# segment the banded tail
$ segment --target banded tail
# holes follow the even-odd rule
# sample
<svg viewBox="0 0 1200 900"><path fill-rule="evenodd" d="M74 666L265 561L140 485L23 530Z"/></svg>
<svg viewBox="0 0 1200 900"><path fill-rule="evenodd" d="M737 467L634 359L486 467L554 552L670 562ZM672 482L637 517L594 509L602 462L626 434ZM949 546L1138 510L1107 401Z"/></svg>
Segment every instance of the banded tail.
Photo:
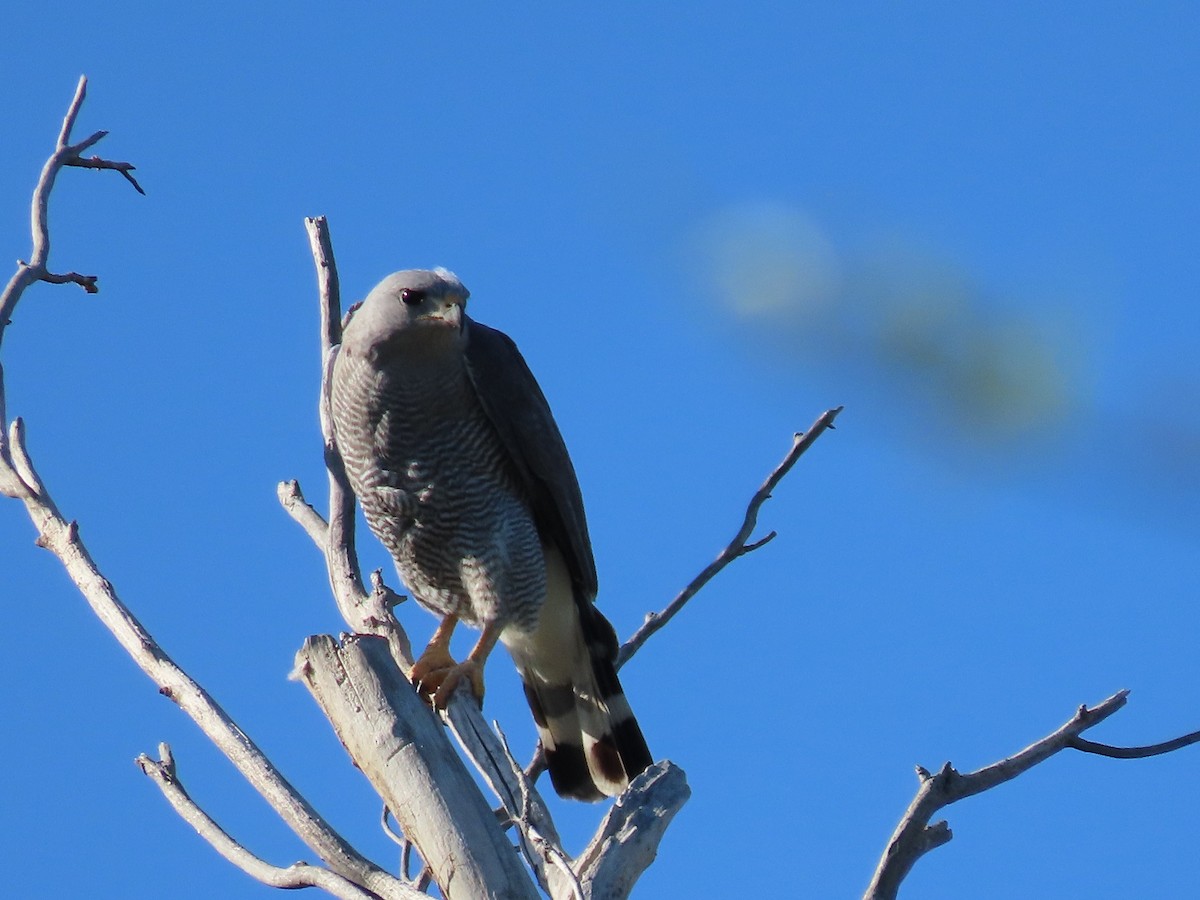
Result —
<svg viewBox="0 0 1200 900"><path fill-rule="evenodd" d="M514 660L546 755L551 780L558 795L591 802L619 794L654 761L614 669L618 648L614 629L590 601L580 602L551 589L535 631L522 633L507 629L502 638Z"/></svg>

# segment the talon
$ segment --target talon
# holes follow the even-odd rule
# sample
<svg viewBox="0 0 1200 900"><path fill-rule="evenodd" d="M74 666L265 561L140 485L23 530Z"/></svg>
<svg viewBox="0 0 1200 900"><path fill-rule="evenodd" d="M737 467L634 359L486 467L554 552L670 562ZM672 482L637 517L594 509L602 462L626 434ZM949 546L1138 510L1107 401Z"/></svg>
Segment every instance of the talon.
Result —
<svg viewBox="0 0 1200 900"><path fill-rule="evenodd" d="M422 654L414 664L409 674L410 679L422 694L427 696L435 694L440 688L448 675L458 667L449 650L450 641L457 622L457 617L449 614L441 622Z"/></svg>
<svg viewBox="0 0 1200 900"><path fill-rule="evenodd" d="M450 673L459 666L445 647L431 644L414 664L410 673L410 680L424 694L432 694L438 690Z"/></svg>
<svg viewBox="0 0 1200 900"><path fill-rule="evenodd" d="M437 709L444 709L460 683L464 677L468 679L472 692L478 703L482 706L484 691L483 670L481 666L473 660L468 659L461 663L443 671L432 697L433 706Z"/></svg>
<svg viewBox="0 0 1200 900"><path fill-rule="evenodd" d="M436 709L444 709L464 676L469 680L473 695L482 707L484 693L483 666L488 654L498 639L502 626L496 623L491 623L485 627L476 645L463 663L456 663L449 653L450 638L457 622L457 616L448 615L443 620L418 660L414 664L410 672L410 679L422 694L429 698Z"/></svg>

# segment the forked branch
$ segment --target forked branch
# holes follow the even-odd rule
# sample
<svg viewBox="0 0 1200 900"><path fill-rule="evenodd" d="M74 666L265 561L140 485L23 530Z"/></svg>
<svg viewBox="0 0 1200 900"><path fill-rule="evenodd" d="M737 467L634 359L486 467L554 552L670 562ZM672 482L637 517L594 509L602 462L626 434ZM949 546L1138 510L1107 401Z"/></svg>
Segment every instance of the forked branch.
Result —
<svg viewBox="0 0 1200 900"><path fill-rule="evenodd" d="M81 77L60 131L55 149L43 167L34 191L31 212L32 251L28 262L22 261L0 296L0 343L22 293L28 286L38 281L56 284L76 283L89 293L98 292L97 276L74 272L52 273L48 268L50 250L49 199L58 174L64 166L80 166L113 169L121 172L141 194L145 193L129 173L135 168L132 164L105 160L95 157L85 161L80 155L106 136L108 132L98 131L78 143L71 144L72 133L86 94L87 77Z"/></svg>
<svg viewBox="0 0 1200 900"><path fill-rule="evenodd" d="M1106 719L1125 705L1129 692L1123 689L1092 708L1081 706L1073 717L1056 731L1014 755L971 773L958 773L948 761L935 775L918 766L917 771L921 784L916 795L892 836L864 896L864 900L893 900L897 895L901 883L917 860L927 852L950 841L953 835L945 820L930 824L931 818L943 807L1010 781L1064 749L1072 749L1118 758L1137 758L1170 752L1200 741L1200 732L1149 747L1121 748L1090 742L1080 737L1081 733Z"/></svg>

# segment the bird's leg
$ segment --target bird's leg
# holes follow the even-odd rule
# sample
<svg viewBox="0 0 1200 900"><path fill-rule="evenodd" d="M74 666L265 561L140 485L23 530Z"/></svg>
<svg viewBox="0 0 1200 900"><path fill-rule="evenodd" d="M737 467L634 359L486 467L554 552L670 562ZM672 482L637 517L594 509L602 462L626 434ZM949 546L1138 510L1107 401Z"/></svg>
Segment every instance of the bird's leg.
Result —
<svg viewBox="0 0 1200 900"><path fill-rule="evenodd" d="M456 663L449 651L450 640L459 618L453 614L448 614L441 622L421 655L414 664L410 672L410 679L422 693L431 694L437 690L448 673L456 668Z"/></svg>
<svg viewBox="0 0 1200 900"><path fill-rule="evenodd" d="M482 705L484 690L483 672L486 659L494 647L503 629L503 624L494 622L486 625L474 647L464 661L446 672L433 696L433 705L440 710L444 708L458 685L464 677L468 679L473 693L478 701Z"/></svg>

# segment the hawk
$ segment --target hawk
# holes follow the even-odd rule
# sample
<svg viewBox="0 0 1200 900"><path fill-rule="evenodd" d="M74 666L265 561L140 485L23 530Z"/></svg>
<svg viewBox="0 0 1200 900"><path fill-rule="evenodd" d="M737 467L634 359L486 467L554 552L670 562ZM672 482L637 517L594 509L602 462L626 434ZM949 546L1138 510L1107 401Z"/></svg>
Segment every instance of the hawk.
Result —
<svg viewBox="0 0 1200 900"><path fill-rule="evenodd" d="M440 708L464 678L482 701L484 662L499 640L516 663L547 759L553 786L563 796L592 801L619 793L653 761L615 672L618 645L614 629L596 608L597 578L579 485L562 438L540 388L511 338L466 316L467 290L453 273L440 269L395 272L378 284L347 322L333 369L330 401L336 443L370 528L388 550L403 581L420 604L442 619L410 677ZM457 663L448 652L451 635L459 620L482 631L466 659Z"/></svg>

